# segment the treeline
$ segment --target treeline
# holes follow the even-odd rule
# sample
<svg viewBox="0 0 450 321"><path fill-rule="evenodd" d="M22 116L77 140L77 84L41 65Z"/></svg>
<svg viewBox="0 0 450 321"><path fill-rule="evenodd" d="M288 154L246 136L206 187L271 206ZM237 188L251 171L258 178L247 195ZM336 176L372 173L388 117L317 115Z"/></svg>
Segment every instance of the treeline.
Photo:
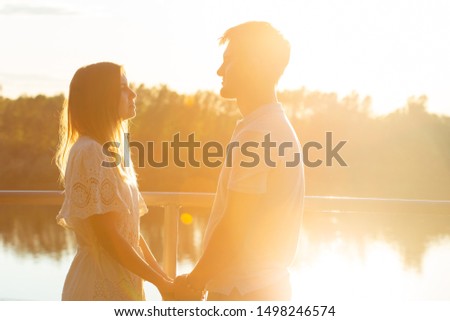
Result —
<svg viewBox="0 0 450 321"><path fill-rule="evenodd" d="M450 199L450 118L427 113L427 97L410 97L402 108L386 116L374 118L371 114L371 102L369 97L359 97L355 92L341 99L334 93L313 92L303 89L281 92L279 96L303 145L308 146L308 142L317 142L308 152L308 160L321 165L305 168L307 195L326 195L436 199ZM164 142L171 142L178 132L180 139L187 141L191 133L203 145L207 142L218 142L225 147L240 116L235 103L223 100L216 93L200 91L193 95L182 95L164 86L149 88L142 86L137 87L137 115L130 125L131 141L140 142L145 146L144 166L137 168L141 190L150 191L181 191L214 192L220 167L211 168L204 165L197 168L189 165L186 154L186 168L175 166L171 153L168 167L160 168L148 165L148 159L163 160ZM61 189L57 182L58 172L52 160L57 143L59 113L64 100L63 96L46 97L47 96L23 97L13 100L0 96L0 189ZM335 147L342 141L346 141L338 153L348 166L343 166L333 159L330 167L326 163L326 151ZM141 155L137 148L132 148L134 163L138 166ZM201 148L196 150L195 159L201 162L203 157Z"/></svg>

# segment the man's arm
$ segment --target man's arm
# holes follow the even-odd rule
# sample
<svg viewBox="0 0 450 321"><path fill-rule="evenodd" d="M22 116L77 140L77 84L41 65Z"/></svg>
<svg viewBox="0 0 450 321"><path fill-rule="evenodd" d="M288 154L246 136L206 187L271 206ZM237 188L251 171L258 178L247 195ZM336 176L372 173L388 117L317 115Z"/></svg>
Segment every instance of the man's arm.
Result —
<svg viewBox="0 0 450 321"><path fill-rule="evenodd" d="M260 200L262 194L251 194L229 191L224 216L214 231L208 244L202 256L192 271L187 278L187 283L195 289L203 289L208 281L216 274L227 267L232 260L242 255L241 251L245 238L247 232L255 222L251 219L255 217L255 211Z"/></svg>

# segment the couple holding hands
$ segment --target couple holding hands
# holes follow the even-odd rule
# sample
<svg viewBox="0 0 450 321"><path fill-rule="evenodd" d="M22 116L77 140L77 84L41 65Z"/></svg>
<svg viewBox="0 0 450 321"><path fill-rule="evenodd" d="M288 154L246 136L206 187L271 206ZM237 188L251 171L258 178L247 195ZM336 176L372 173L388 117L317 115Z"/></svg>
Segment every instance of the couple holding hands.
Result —
<svg viewBox="0 0 450 321"><path fill-rule="evenodd" d="M236 125L231 142L243 146L252 147L255 162L242 164L248 157L248 150L235 148L227 150L227 165L222 167L208 224L204 235L202 255L190 273L171 279L158 264L140 232L140 217L148 211L139 191L133 167L120 164L113 167L102 166L109 160L101 147L108 142L118 142L116 152L124 155L124 134L127 130L127 121L136 115L135 99L137 94L130 88L123 68L116 64L104 62L82 67L75 74L70 84L69 95L61 115L60 138L56 161L65 190L65 199L57 218L59 224L75 231L78 248L66 278L62 295L62 300L146 300L142 282L147 281L156 286L164 300L287 300L292 297L288 268L296 252L302 216L304 181L302 160L294 166L286 166L302 152L298 139L276 96L276 85L289 61L290 45L279 32L266 22L250 21L228 29L221 38L221 44L227 44L223 57L223 62L216 74L223 79L220 93L223 98L235 99L243 117ZM270 135L270 143L265 142L266 135Z"/></svg>

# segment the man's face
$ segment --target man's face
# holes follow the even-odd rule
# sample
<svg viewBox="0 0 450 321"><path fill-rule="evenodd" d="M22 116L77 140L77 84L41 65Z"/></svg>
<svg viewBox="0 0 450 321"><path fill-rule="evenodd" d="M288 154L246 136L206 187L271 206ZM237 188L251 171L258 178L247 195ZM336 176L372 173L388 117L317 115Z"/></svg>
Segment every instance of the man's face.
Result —
<svg viewBox="0 0 450 321"><path fill-rule="evenodd" d="M243 58L236 54L236 51L233 46L229 43L223 55L223 63L217 71L218 76L222 77L222 87L220 91L221 97L231 99L238 98L245 89L246 80L245 73L246 75L245 66L242 62Z"/></svg>

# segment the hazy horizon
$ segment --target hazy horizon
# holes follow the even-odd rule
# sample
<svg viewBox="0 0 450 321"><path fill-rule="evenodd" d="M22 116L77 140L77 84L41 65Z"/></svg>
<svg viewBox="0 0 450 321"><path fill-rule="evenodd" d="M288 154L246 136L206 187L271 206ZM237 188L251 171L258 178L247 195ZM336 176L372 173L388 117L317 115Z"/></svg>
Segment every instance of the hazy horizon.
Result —
<svg viewBox="0 0 450 321"><path fill-rule="evenodd" d="M450 73L450 26L447 17L450 12L450 3L442 0L430 2L423 0L390 2L386 0L378 1L297 1L252 0L241 2L234 0L225 2L200 0L186 2L179 0L146 2L134 0L127 2L99 0L89 1L50 0L45 2L26 0L0 0L0 28L11 31L4 34L0 72L0 95L13 99L24 94L32 96L37 94L52 95L67 92L68 84L75 70L83 65L100 61L112 61L125 65L130 82L151 87L162 83L181 93L193 93L199 90L219 91L221 79L215 73L220 64L224 47L218 46L218 39L228 27L250 20L267 20L282 32L291 43L292 49L291 61L279 85L279 90L305 88L312 91L335 92L341 97L357 92L361 96L371 96L373 113L377 115L389 113L405 105L409 97L427 95L429 112L450 115L450 96L448 92Z"/></svg>

